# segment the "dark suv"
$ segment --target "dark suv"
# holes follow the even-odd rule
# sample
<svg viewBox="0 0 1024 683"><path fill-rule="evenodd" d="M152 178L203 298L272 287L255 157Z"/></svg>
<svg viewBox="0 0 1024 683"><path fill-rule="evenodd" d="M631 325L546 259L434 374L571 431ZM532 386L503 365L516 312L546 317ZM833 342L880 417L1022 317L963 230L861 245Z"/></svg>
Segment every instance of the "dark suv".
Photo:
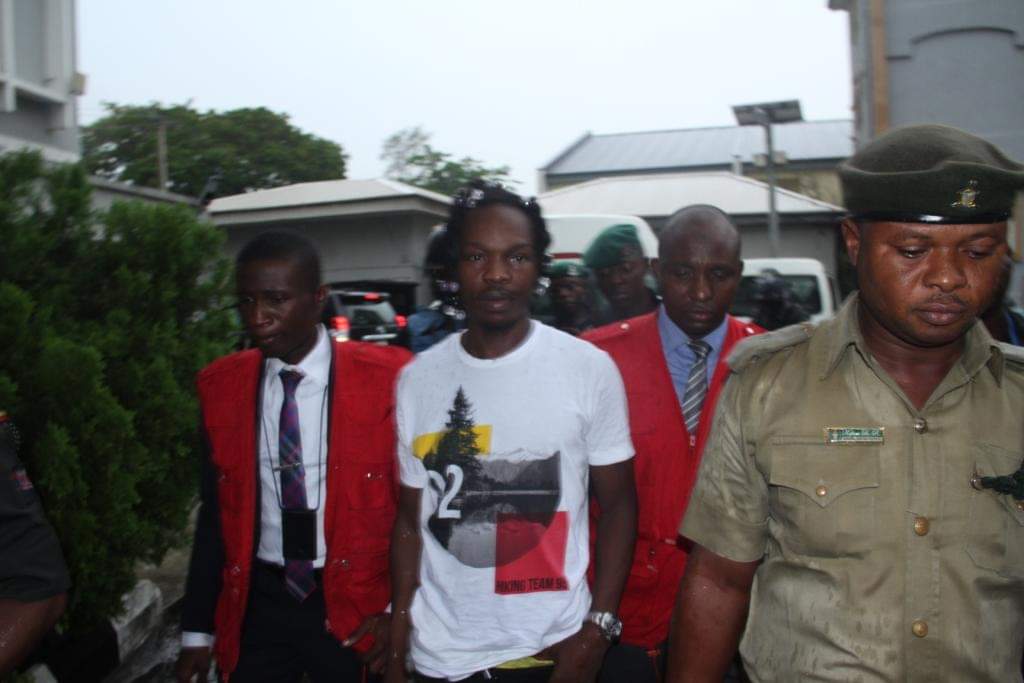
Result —
<svg viewBox="0 0 1024 683"><path fill-rule="evenodd" d="M389 293L339 290L331 290L324 308L323 321L329 334L334 341L342 342L350 340L358 340L383 344L397 344L406 326L406 316L397 315L390 302Z"/></svg>

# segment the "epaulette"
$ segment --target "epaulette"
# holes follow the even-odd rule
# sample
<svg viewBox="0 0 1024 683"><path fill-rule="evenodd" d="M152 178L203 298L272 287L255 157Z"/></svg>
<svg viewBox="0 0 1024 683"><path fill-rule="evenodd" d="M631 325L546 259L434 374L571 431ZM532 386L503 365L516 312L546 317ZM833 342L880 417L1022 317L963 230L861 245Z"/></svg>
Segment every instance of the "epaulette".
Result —
<svg viewBox="0 0 1024 683"><path fill-rule="evenodd" d="M633 325L629 321L625 320L612 323L586 331L581 337L582 338L593 343L602 342L627 335L633 329Z"/></svg>
<svg viewBox="0 0 1024 683"><path fill-rule="evenodd" d="M731 370L735 372L741 372L749 365L759 359L773 354L779 351L808 341L813 333L815 325L811 323L800 323L765 333L744 338L738 342L728 357L727 362Z"/></svg>
<svg viewBox="0 0 1024 683"><path fill-rule="evenodd" d="M414 355L406 349L399 346L384 346L362 342L347 342L344 346L353 353L353 357L361 363L368 363L391 369L397 370L406 364Z"/></svg>
<svg viewBox="0 0 1024 683"><path fill-rule="evenodd" d="M210 363L199 372L198 379L204 379L225 372L232 372L241 365L249 364L253 362L253 357L259 357L259 351L255 349L248 349L229 354L216 359Z"/></svg>
<svg viewBox="0 0 1024 683"><path fill-rule="evenodd" d="M1002 342L996 342L997 347L1001 353L1005 361L1016 366L1021 366L1024 370L1024 347Z"/></svg>

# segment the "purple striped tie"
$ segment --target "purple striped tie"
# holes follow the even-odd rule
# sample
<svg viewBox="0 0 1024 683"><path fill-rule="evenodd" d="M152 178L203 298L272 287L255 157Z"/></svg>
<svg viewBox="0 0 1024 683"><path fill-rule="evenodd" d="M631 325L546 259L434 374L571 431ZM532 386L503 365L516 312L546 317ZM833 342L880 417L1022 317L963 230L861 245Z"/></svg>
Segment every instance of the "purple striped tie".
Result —
<svg viewBox="0 0 1024 683"><path fill-rule="evenodd" d="M281 485L281 504L284 509L307 509L306 492L298 409L295 397L295 391L303 376L299 371L283 370L279 373L284 391L284 398L280 416L279 429L279 458ZM308 560L294 560L285 558L285 581L287 590L301 603L316 587L312 562Z"/></svg>

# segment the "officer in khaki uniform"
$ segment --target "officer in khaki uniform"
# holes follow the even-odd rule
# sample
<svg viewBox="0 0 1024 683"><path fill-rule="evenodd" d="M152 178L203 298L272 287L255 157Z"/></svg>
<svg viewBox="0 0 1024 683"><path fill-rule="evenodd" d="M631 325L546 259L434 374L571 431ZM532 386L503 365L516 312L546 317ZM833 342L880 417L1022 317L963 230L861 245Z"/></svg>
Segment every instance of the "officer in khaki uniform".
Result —
<svg viewBox="0 0 1024 683"><path fill-rule="evenodd" d="M1019 469L1024 458L1024 351L994 341L976 318L995 297L1006 253L1006 221L1017 190L1024 186L1024 168L981 139L942 125L895 129L865 147L839 168L849 216L842 233L862 286L834 319L816 328L803 324L743 341L728 360L733 371L721 398L712 434L680 533L697 543L682 581L671 639L669 681L719 681L742 633L740 650L751 681L1020 681L1024 618L1024 494Z"/></svg>

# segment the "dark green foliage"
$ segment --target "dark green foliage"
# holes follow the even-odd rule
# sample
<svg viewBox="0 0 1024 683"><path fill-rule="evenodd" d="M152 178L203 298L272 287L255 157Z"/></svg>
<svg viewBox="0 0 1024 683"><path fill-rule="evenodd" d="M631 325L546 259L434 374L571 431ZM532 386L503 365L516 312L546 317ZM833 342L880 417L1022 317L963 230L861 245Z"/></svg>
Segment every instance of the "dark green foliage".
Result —
<svg viewBox="0 0 1024 683"><path fill-rule="evenodd" d="M429 469L434 469L443 473L448 464L458 464L462 469L467 481L478 474L482 467L477 457L479 453L470 404L460 386L449 413L449 420L445 426L445 431L438 443L435 451L428 454L424 459L424 466Z"/></svg>
<svg viewBox="0 0 1024 683"><path fill-rule="evenodd" d="M21 455L60 538L73 577L68 621L73 630L119 612L121 595L133 586L137 560L157 561L180 537L196 487L198 436L194 375L206 362L229 349L231 320L224 306L229 265L221 255L222 235L185 208L119 203L106 215L89 212L89 189L80 166L48 167L32 154L13 154L0 157L0 328L7 349L0 359L0 406L11 414L23 435Z"/></svg>
<svg viewBox="0 0 1024 683"><path fill-rule="evenodd" d="M398 131L385 140L382 148L381 159L388 162L387 175L400 181L449 196L476 179L505 184L515 184L508 178L509 166L485 167L479 160L469 157L456 160L449 154L436 150L429 144L430 134L416 126Z"/></svg>
<svg viewBox="0 0 1024 683"><path fill-rule="evenodd" d="M192 196L200 196L212 177L219 176L216 187L209 196L224 196L302 182L345 178L346 156L338 144L301 131L290 123L287 115L275 113L265 108L247 108L221 112L199 112L185 105L164 106L157 104L134 106L105 103L108 115L83 129L84 163L90 172L105 178L151 187L158 187L157 131L160 120L166 124L169 185L168 190Z"/></svg>

